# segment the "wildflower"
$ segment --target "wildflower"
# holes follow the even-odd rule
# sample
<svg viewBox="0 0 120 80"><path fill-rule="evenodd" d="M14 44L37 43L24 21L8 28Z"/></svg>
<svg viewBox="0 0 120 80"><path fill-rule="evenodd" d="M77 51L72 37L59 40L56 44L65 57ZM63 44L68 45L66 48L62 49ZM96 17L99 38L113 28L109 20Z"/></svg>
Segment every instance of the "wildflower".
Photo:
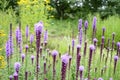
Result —
<svg viewBox="0 0 120 80"><path fill-rule="evenodd" d="M79 19L78 28L78 30L79 32L82 27L82 19Z"/></svg>
<svg viewBox="0 0 120 80"><path fill-rule="evenodd" d="M28 38L29 34L29 28L27 24L26 29L26 38Z"/></svg>
<svg viewBox="0 0 120 80"><path fill-rule="evenodd" d="M10 74L9 79L12 80L13 78L12 74L11 76Z"/></svg>
<svg viewBox="0 0 120 80"><path fill-rule="evenodd" d="M21 54L22 62L23 63L24 62L25 54Z"/></svg>
<svg viewBox="0 0 120 80"><path fill-rule="evenodd" d="M102 30L102 36L104 36L105 32L105 27L103 27Z"/></svg>
<svg viewBox="0 0 120 80"><path fill-rule="evenodd" d="M95 49L95 46L94 45L90 45L89 49L90 48L89 58L88 65L88 79L90 79L90 71L92 59L92 54Z"/></svg>
<svg viewBox="0 0 120 80"><path fill-rule="evenodd" d="M102 78L98 78L98 80L105 80Z"/></svg>
<svg viewBox="0 0 120 80"><path fill-rule="evenodd" d="M53 80L55 79L56 71L55 67L56 57L58 55L58 51L54 50L52 51L53 61Z"/></svg>
<svg viewBox="0 0 120 80"><path fill-rule="evenodd" d="M75 41L76 40L72 39L72 57L74 52Z"/></svg>
<svg viewBox="0 0 120 80"><path fill-rule="evenodd" d="M33 55L31 55L32 65L35 57L34 55Z"/></svg>
<svg viewBox="0 0 120 80"><path fill-rule="evenodd" d="M84 24L85 31L88 27L88 21L86 20Z"/></svg>
<svg viewBox="0 0 120 80"><path fill-rule="evenodd" d="M14 65L14 68L17 73L18 73L21 66L22 65L18 62L17 61Z"/></svg>
<svg viewBox="0 0 120 80"><path fill-rule="evenodd" d="M61 80L65 80L66 75L67 65L69 61L69 57L66 55L62 55L61 58L62 62L61 73Z"/></svg>
<svg viewBox="0 0 120 80"><path fill-rule="evenodd" d="M47 29L44 33L44 42L48 40L48 32Z"/></svg>
<svg viewBox="0 0 120 80"><path fill-rule="evenodd" d="M95 48L97 45L98 40L95 38L94 37L93 41Z"/></svg>
<svg viewBox="0 0 120 80"><path fill-rule="evenodd" d="M114 74L115 74L117 62L118 60L118 56L114 56Z"/></svg>
<svg viewBox="0 0 120 80"><path fill-rule="evenodd" d="M34 40L34 35L32 33L30 36L30 44L32 44Z"/></svg>
<svg viewBox="0 0 120 80"><path fill-rule="evenodd" d="M18 80L18 73L16 72L12 75L14 76L14 80Z"/></svg>
<svg viewBox="0 0 120 80"><path fill-rule="evenodd" d="M80 66L79 68L80 74L80 80L82 80L83 73L84 69L84 66Z"/></svg>
<svg viewBox="0 0 120 80"><path fill-rule="evenodd" d="M92 36L92 41L94 37L95 39L96 31L96 26L97 18L95 16L93 19L92 29L93 27Z"/></svg>
<svg viewBox="0 0 120 80"><path fill-rule="evenodd" d="M79 42L81 46L82 44L82 39L83 35L82 37L83 33L82 29L80 29L79 34Z"/></svg>

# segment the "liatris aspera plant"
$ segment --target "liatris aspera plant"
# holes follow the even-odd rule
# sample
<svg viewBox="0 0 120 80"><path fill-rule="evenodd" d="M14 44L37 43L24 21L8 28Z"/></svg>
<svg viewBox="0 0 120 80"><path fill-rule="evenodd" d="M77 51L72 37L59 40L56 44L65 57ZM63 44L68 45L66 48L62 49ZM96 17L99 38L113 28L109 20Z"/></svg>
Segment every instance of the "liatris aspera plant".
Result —
<svg viewBox="0 0 120 80"><path fill-rule="evenodd" d="M20 70L21 64L18 62L17 61L14 65L15 73L16 71L18 75L19 72L19 68Z"/></svg>
<svg viewBox="0 0 120 80"><path fill-rule="evenodd" d="M72 39L72 55L73 57L74 51L75 41L76 40Z"/></svg>
<svg viewBox="0 0 120 80"><path fill-rule="evenodd" d="M12 80L13 78L13 76L11 74L9 77L9 80Z"/></svg>
<svg viewBox="0 0 120 80"><path fill-rule="evenodd" d="M106 35L105 34L105 27L103 27L102 30L102 36Z"/></svg>
<svg viewBox="0 0 120 80"><path fill-rule="evenodd" d="M41 40L41 36L43 27L43 23L41 22L37 22L39 23L35 24L35 28L36 36L36 80L38 80L38 70L39 72L38 68L39 58L39 52L40 46L41 42L40 44Z"/></svg>
<svg viewBox="0 0 120 80"><path fill-rule="evenodd" d="M27 24L26 29L26 40L28 40L29 32L29 28Z"/></svg>
<svg viewBox="0 0 120 80"><path fill-rule="evenodd" d="M120 42L117 42L117 55L120 56L120 51L119 53L120 47Z"/></svg>
<svg viewBox="0 0 120 80"><path fill-rule="evenodd" d="M24 63L25 55L26 54L21 54L22 61L22 65Z"/></svg>
<svg viewBox="0 0 120 80"><path fill-rule="evenodd" d="M82 19L79 19L78 28L78 30L79 32L82 27Z"/></svg>
<svg viewBox="0 0 120 80"><path fill-rule="evenodd" d="M69 64L68 69L69 67L68 71L69 75L68 73L68 80L69 80L70 76L69 78L70 72L71 64L72 56L69 55Z"/></svg>
<svg viewBox="0 0 120 80"><path fill-rule="evenodd" d="M86 56L87 46L87 41L85 41L84 46L84 56Z"/></svg>
<svg viewBox="0 0 120 80"><path fill-rule="evenodd" d="M114 75L116 71L117 60L118 62L118 56L114 56Z"/></svg>
<svg viewBox="0 0 120 80"><path fill-rule="evenodd" d="M80 45L82 45L82 41L83 37L82 39L83 35L82 37L83 34L82 27L79 32L79 41Z"/></svg>
<svg viewBox="0 0 120 80"><path fill-rule="evenodd" d="M92 55L94 50L95 50L95 46L94 45L90 45L89 49L90 47L90 50L88 62L88 80L90 80L90 72L92 59Z"/></svg>
<svg viewBox="0 0 120 80"><path fill-rule="evenodd" d="M105 39L103 35L102 37L100 50L100 61L102 56L102 55L104 47L104 43Z"/></svg>
<svg viewBox="0 0 120 80"><path fill-rule="evenodd" d="M113 80L111 77L109 80Z"/></svg>
<svg viewBox="0 0 120 80"><path fill-rule="evenodd" d="M97 42L98 42L97 38L94 38L93 41L94 46L97 47Z"/></svg>
<svg viewBox="0 0 120 80"><path fill-rule="evenodd" d="M10 51L11 55L13 52L13 43L12 30L12 24L10 24L10 31L9 36L9 40L10 44L9 42L10 46Z"/></svg>
<svg viewBox="0 0 120 80"><path fill-rule="evenodd" d="M61 58L62 62L61 73L61 80L66 80L66 75L67 65L69 61L69 59L68 55L64 54L66 55L62 55Z"/></svg>
<svg viewBox="0 0 120 80"><path fill-rule="evenodd" d="M98 78L98 80L105 80L102 78Z"/></svg>
<svg viewBox="0 0 120 80"><path fill-rule="evenodd" d="M16 72L12 75L14 76L14 80L18 80L18 73Z"/></svg>
<svg viewBox="0 0 120 80"><path fill-rule="evenodd" d="M55 79L56 71L55 67L56 59L57 54L58 56L58 51L54 50L52 51L53 63L53 80Z"/></svg>
<svg viewBox="0 0 120 80"><path fill-rule="evenodd" d="M111 52L113 52L113 49L114 49L114 44L115 44L114 38L115 39L115 33L114 32L112 33L112 49ZM112 53L111 54L112 54Z"/></svg>
<svg viewBox="0 0 120 80"><path fill-rule="evenodd" d="M34 40L34 35L32 33L30 36L30 44L32 44Z"/></svg>
<svg viewBox="0 0 120 80"><path fill-rule="evenodd" d="M92 37L92 41L94 37L95 39L96 31L97 18L95 16L93 19L92 29L93 27Z"/></svg>
<svg viewBox="0 0 120 80"><path fill-rule="evenodd" d="M83 76L84 66L80 66L79 68L80 74L80 80L83 80Z"/></svg>
<svg viewBox="0 0 120 80"><path fill-rule="evenodd" d="M44 33L44 44L45 42L46 41L48 40L48 33L47 28Z"/></svg>
<svg viewBox="0 0 120 80"><path fill-rule="evenodd" d="M31 55L31 59L32 63L33 64L35 56L33 55Z"/></svg>
<svg viewBox="0 0 120 80"><path fill-rule="evenodd" d="M77 49L76 62L76 80L78 80L78 74L80 63L81 56L80 53L81 46L79 45L77 45Z"/></svg>
<svg viewBox="0 0 120 80"><path fill-rule="evenodd" d="M84 41L86 41L86 37L88 25L88 21L86 20L84 24L84 26L85 36Z"/></svg>

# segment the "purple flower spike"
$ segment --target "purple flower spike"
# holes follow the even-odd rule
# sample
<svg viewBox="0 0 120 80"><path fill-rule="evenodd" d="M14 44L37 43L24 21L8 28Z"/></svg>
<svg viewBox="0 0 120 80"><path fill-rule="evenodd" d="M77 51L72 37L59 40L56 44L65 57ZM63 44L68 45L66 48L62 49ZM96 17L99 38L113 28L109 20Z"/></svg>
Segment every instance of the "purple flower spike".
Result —
<svg viewBox="0 0 120 80"><path fill-rule="evenodd" d="M79 35L79 39L80 45L82 45L82 41L83 37L82 39L83 35L82 37L83 33L82 29L80 29Z"/></svg>
<svg viewBox="0 0 120 80"><path fill-rule="evenodd" d="M52 56L57 56L58 55L58 51L54 50L52 52Z"/></svg>
<svg viewBox="0 0 120 80"><path fill-rule="evenodd" d="M84 28L87 29L88 27L88 21L86 20L84 24Z"/></svg>
<svg viewBox="0 0 120 80"><path fill-rule="evenodd" d="M72 45L73 49L75 45L75 40L73 38L72 40Z"/></svg>
<svg viewBox="0 0 120 80"><path fill-rule="evenodd" d="M90 50L94 51L95 50L95 46L94 45L90 45Z"/></svg>
<svg viewBox="0 0 120 80"><path fill-rule="evenodd" d="M62 62L66 64L69 62L69 57L65 54L66 55L62 55L61 58Z"/></svg>
<svg viewBox="0 0 120 80"><path fill-rule="evenodd" d="M114 56L114 60L117 61L119 57L118 56Z"/></svg>
<svg viewBox="0 0 120 80"><path fill-rule="evenodd" d="M43 27L43 23L41 21L39 22L34 25L35 27L35 31L40 31L40 33L42 33Z"/></svg>
<svg viewBox="0 0 120 80"><path fill-rule="evenodd" d="M79 68L80 74L80 80L82 80L83 73L84 69L84 66L80 66Z"/></svg>
<svg viewBox="0 0 120 80"><path fill-rule="evenodd" d="M48 40L48 32L47 29L44 33L44 42Z"/></svg>
<svg viewBox="0 0 120 80"><path fill-rule="evenodd" d="M12 74L11 76L10 74L9 79L12 80L13 78Z"/></svg>
<svg viewBox="0 0 120 80"><path fill-rule="evenodd" d="M93 29L96 29L96 25L97 19L95 16L93 19Z"/></svg>
<svg viewBox="0 0 120 80"><path fill-rule="evenodd" d="M21 54L22 62L23 63L24 62L25 54Z"/></svg>
<svg viewBox="0 0 120 80"><path fill-rule="evenodd" d="M117 46L120 47L120 42L117 42Z"/></svg>
<svg viewBox="0 0 120 80"><path fill-rule="evenodd" d="M27 45L25 45L25 48L28 49L30 47Z"/></svg>
<svg viewBox="0 0 120 80"><path fill-rule="evenodd" d="M29 34L29 28L27 24L26 29L26 38L28 38Z"/></svg>
<svg viewBox="0 0 120 80"><path fill-rule="evenodd" d="M105 80L102 78L98 78L98 80Z"/></svg>
<svg viewBox="0 0 120 80"><path fill-rule="evenodd" d="M79 19L78 29L79 31L82 27L82 19Z"/></svg>
<svg viewBox="0 0 120 80"><path fill-rule="evenodd" d="M10 53L10 48L9 41L7 41L6 44L6 55L7 59L11 54Z"/></svg>
<svg viewBox="0 0 120 80"><path fill-rule="evenodd" d="M109 80L113 80L111 77Z"/></svg>
<svg viewBox="0 0 120 80"><path fill-rule="evenodd" d="M93 42L97 42L99 41L95 38L94 37Z"/></svg>
<svg viewBox="0 0 120 80"><path fill-rule="evenodd" d="M84 66L80 66L79 69L80 71L84 71Z"/></svg>
<svg viewBox="0 0 120 80"><path fill-rule="evenodd" d="M34 55L33 55L31 55L32 65L35 57Z"/></svg>
<svg viewBox="0 0 120 80"><path fill-rule="evenodd" d="M12 75L14 76L14 80L18 80L18 73L16 72Z"/></svg>
<svg viewBox="0 0 120 80"><path fill-rule="evenodd" d="M21 66L22 65L18 62L17 61L14 65L14 68L17 73L18 73Z"/></svg>
<svg viewBox="0 0 120 80"><path fill-rule="evenodd" d="M30 36L30 44L32 44L34 40L34 35L32 33Z"/></svg>

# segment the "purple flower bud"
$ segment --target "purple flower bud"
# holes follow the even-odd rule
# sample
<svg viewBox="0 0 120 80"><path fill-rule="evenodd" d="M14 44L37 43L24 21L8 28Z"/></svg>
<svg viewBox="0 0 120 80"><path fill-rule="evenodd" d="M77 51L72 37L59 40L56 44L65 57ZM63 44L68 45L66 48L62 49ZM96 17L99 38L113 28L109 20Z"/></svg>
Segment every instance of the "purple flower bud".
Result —
<svg viewBox="0 0 120 80"><path fill-rule="evenodd" d="M111 77L109 80L113 80Z"/></svg>
<svg viewBox="0 0 120 80"><path fill-rule="evenodd" d="M16 72L12 75L14 76L14 80L18 80L18 73Z"/></svg>
<svg viewBox="0 0 120 80"><path fill-rule="evenodd" d="M78 29L79 31L82 27L82 19L79 19Z"/></svg>
<svg viewBox="0 0 120 80"><path fill-rule="evenodd" d="M84 66L80 66L79 69L80 71L84 71Z"/></svg>
<svg viewBox="0 0 120 80"><path fill-rule="evenodd" d="M119 57L118 56L114 56L114 60L117 61Z"/></svg>
<svg viewBox="0 0 120 80"><path fill-rule="evenodd" d="M86 20L84 24L85 29L89 28L88 27L88 21Z"/></svg>
<svg viewBox="0 0 120 80"><path fill-rule="evenodd" d="M52 52L52 56L57 56L58 55L58 51L54 50Z"/></svg>
<svg viewBox="0 0 120 80"><path fill-rule="evenodd" d="M81 48L81 45L77 45L77 48Z"/></svg>
<svg viewBox="0 0 120 80"><path fill-rule="evenodd" d="M25 54L21 54L21 57L24 58L25 58Z"/></svg>
<svg viewBox="0 0 120 80"><path fill-rule="evenodd" d="M41 21L37 23L33 26L35 26L35 31L37 31L35 32L40 31L40 33L42 33L43 27L43 23Z"/></svg>
<svg viewBox="0 0 120 80"><path fill-rule="evenodd" d="M90 50L93 50L91 51L95 50L95 46L94 45L90 45Z"/></svg>
<svg viewBox="0 0 120 80"><path fill-rule="evenodd" d="M82 37L83 33L81 28L79 34L79 41L81 46L82 44L82 39L83 35Z"/></svg>
<svg viewBox="0 0 120 80"><path fill-rule="evenodd" d="M105 38L106 37L102 36L102 43L104 43Z"/></svg>
<svg viewBox="0 0 120 80"><path fill-rule="evenodd" d="M31 55L31 60L34 60L35 56L33 55Z"/></svg>
<svg viewBox="0 0 120 80"><path fill-rule="evenodd" d="M69 62L69 57L66 55L62 55L61 58L62 62L66 64Z"/></svg>
<svg viewBox="0 0 120 80"><path fill-rule="evenodd" d="M34 35L32 33L30 36L30 41L31 45L34 40Z"/></svg>
<svg viewBox="0 0 120 80"><path fill-rule="evenodd" d="M102 78L98 78L98 80L105 80Z"/></svg>
<svg viewBox="0 0 120 80"><path fill-rule="evenodd" d="M75 41L76 40L72 39L72 47L76 46L75 45Z"/></svg>
<svg viewBox="0 0 120 80"><path fill-rule="evenodd" d="M26 36L28 39L29 33L29 28L27 24L26 29Z"/></svg>
<svg viewBox="0 0 120 80"><path fill-rule="evenodd" d="M99 41L95 38L94 37L93 42L97 42Z"/></svg>
<svg viewBox="0 0 120 80"><path fill-rule="evenodd" d="M120 47L120 42L117 42L117 46Z"/></svg>
<svg viewBox="0 0 120 80"><path fill-rule="evenodd" d="M96 29L96 25L97 19L95 16L93 19L93 29Z"/></svg>
<svg viewBox="0 0 120 80"><path fill-rule="evenodd" d="M48 40L48 32L47 29L44 33L44 42Z"/></svg>
<svg viewBox="0 0 120 80"><path fill-rule="evenodd" d="M30 47L27 45L25 45L25 48L28 49Z"/></svg>
<svg viewBox="0 0 120 80"><path fill-rule="evenodd" d="M9 79L12 80L13 78L12 74L11 76L10 74Z"/></svg>
<svg viewBox="0 0 120 80"><path fill-rule="evenodd" d="M6 49L5 47L6 51L6 57L9 57L11 55L10 52L10 45L8 40L6 43Z"/></svg>
<svg viewBox="0 0 120 80"><path fill-rule="evenodd" d="M17 61L14 65L14 68L16 71L18 73L21 66L22 65L18 62Z"/></svg>

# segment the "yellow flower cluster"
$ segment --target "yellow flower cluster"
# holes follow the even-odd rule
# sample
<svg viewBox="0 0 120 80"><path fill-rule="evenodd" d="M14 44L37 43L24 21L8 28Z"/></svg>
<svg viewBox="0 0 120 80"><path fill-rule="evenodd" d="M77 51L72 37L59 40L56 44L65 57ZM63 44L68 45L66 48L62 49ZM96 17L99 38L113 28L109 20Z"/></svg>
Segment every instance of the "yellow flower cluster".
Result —
<svg viewBox="0 0 120 80"><path fill-rule="evenodd" d="M44 0L45 3L48 4L50 3L50 0Z"/></svg>
<svg viewBox="0 0 120 80"><path fill-rule="evenodd" d="M5 36L6 35L3 30L0 30L0 37L3 36Z"/></svg>
<svg viewBox="0 0 120 80"><path fill-rule="evenodd" d="M5 60L4 62L4 57L0 55L0 69L3 68L5 68L6 64Z"/></svg>
<svg viewBox="0 0 120 80"><path fill-rule="evenodd" d="M34 4L38 2L38 0L32 0L34 1L28 0L21 0L18 2L16 2L20 5L25 5Z"/></svg>

